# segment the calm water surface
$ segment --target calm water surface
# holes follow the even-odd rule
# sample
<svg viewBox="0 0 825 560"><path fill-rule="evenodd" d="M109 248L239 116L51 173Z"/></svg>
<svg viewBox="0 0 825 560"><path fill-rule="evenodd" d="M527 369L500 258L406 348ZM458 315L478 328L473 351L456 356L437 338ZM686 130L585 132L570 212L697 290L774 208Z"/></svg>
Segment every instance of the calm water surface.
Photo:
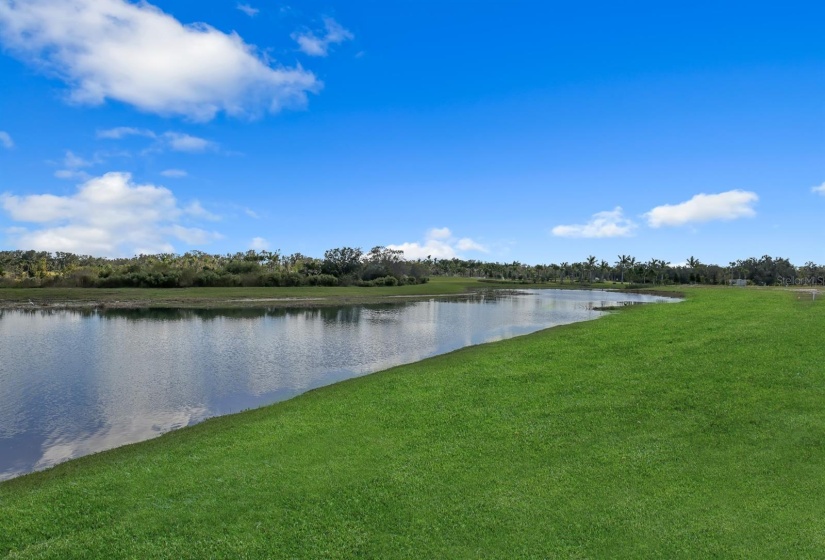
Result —
<svg viewBox="0 0 825 560"><path fill-rule="evenodd" d="M595 291L534 290L520 295L498 295L460 301L436 300L392 305L299 309L60 311L0 311L0 480L54 465L60 461L143 440L215 416L276 402L320 386L418 360L469 345L507 338L552 326L596 318L603 314L592 308L627 301L641 302L662 301L666 298Z"/></svg>

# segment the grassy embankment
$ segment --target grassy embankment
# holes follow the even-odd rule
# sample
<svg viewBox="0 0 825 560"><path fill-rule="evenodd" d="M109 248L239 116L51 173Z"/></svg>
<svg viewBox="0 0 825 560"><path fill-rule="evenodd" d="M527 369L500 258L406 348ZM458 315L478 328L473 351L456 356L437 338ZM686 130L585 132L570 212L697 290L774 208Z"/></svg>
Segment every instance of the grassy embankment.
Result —
<svg viewBox="0 0 825 560"><path fill-rule="evenodd" d="M0 308L77 307L182 307L195 308L218 307L259 306L283 307L315 305L333 305L392 301L401 298L411 299L438 296L454 296L474 291L502 288L512 288L517 289L535 287L571 288L582 287L571 283L559 285L555 284L527 285L508 282L483 282L470 278L436 277L426 284L390 287L288 287L179 288L152 289L132 288L107 289L103 288L0 288ZM618 288L622 285L613 283L592 284L592 288Z"/></svg>
<svg viewBox="0 0 825 560"><path fill-rule="evenodd" d="M129 557L416 558L821 558L825 545L825 418L825 307L789 291L762 289L691 289L683 304L635 306L598 321L565 326L506 341L471 348L324 388L273 406L213 420L147 442L73 461L47 471L0 484L0 553L15 558Z"/></svg>

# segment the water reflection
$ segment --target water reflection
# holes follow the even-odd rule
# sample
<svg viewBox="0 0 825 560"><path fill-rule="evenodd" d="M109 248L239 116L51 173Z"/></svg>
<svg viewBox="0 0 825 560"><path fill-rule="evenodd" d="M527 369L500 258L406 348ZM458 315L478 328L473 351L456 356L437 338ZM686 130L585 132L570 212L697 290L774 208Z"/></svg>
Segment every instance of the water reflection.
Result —
<svg viewBox="0 0 825 560"><path fill-rule="evenodd" d="M602 314L593 307L616 305L619 301L656 301L657 297L608 293L541 290L518 295L490 296L460 301L431 300L393 305L335 307L304 309L164 309L69 311L65 310L29 310L0 312L0 480L53 465L63 460L141 440L215 416L275 402L325 384L414 361L465 346L527 333L546 327L594 318Z"/></svg>

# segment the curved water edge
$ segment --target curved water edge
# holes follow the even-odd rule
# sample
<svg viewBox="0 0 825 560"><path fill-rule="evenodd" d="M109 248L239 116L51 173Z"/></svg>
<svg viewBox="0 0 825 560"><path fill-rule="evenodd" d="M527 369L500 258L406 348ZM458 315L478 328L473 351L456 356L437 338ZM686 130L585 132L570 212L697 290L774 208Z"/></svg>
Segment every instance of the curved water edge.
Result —
<svg viewBox="0 0 825 560"><path fill-rule="evenodd" d="M601 317L604 309L635 303L676 300L659 296L588 290L521 290L504 292L486 292L474 297L336 307L288 308L59 310L53 309L0 311L0 472L0 480L49 467L66 460L147 439L216 416L274 403L322 386L473 345L518 336L551 327Z"/></svg>

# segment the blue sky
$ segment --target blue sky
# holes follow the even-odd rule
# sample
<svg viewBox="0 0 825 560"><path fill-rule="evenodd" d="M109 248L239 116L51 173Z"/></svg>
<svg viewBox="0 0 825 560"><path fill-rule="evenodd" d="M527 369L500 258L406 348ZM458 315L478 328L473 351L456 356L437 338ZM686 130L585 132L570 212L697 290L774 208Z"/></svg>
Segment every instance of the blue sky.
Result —
<svg viewBox="0 0 825 560"><path fill-rule="evenodd" d="M797 264L825 261L821 231L825 202L825 4L613 2L369 1L280 3L272 0L132 3L122 0L0 0L0 247L117 255L195 250L220 253L259 248L319 256L332 247L385 245L403 248L408 255L542 263L583 260L590 254L613 262L619 253L680 263L692 255L709 264L765 254L788 257Z"/></svg>

